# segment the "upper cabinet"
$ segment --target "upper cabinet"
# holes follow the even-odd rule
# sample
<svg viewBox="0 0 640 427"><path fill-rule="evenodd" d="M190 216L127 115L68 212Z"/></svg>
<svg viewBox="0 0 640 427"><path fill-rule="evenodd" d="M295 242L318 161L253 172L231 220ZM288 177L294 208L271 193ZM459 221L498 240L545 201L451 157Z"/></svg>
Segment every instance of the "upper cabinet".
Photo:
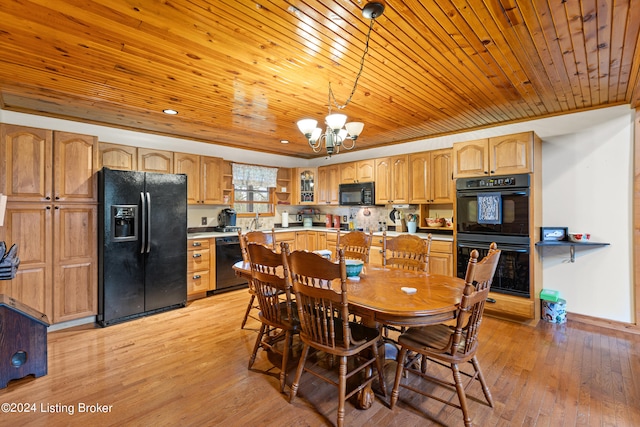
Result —
<svg viewBox="0 0 640 427"><path fill-rule="evenodd" d="M400 155L391 157L379 158L375 159L375 175L376 179L375 196L375 200L376 204L389 204L398 203L400 204L409 203L409 182L408 177L409 155Z"/></svg>
<svg viewBox="0 0 640 427"><path fill-rule="evenodd" d="M443 149L411 154L409 157L409 180L411 184L410 191L409 203L423 204L426 203L453 203L452 155L452 149Z"/></svg>
<svg viewBox="0 0 640 427"><path fill-rule="evenodd" d="M499 175L525 173L533 173L534 165L534 152L538 150L541 140L532 132L521 133L453 144L453 170L455 178L491 175Z"/></svg>
<svg viewBox="0 0 640 427"><path fill-rule="evenodd" d="M277 186L275 191L276 201L277 204L289 205L292 201L291 194L291 181L292 169L288 168L278 168L277 179Z"/></svg>
<svg viewBox="0 0 640 427"><path fill-rule="evenodd" d="M174 152L143 148L137 148L138 158L138 170L148 172L169 173L173 173L173 153Z"/></svg>
<svg viewBox="0 0 640 427"><path fill-rule="evenodd" d="M318 203L337 205L339 204L339 185L340 165L335 165L323 166L318 168L317 183L317 192Z"/></svg>
<svg viewBox="0 0 640 427"><path fill-rule="evenodd" d="M99 145L99 161L98 168L99 170L105 167L116 170L125 170L132 171L137 170L137 148L132 146L128 146L116 144L100 142Z"/></svg>
<svg viewBox="0 0 640 427"><path fill-rule="evenodd" d="M295 204L308 204L310 205L317 204L316 190L317 176L317 168L295 168L295 172L294 176L293 185L295 193Z"/></svg>
<svg viewBox="0 0 640 427"><path fill-rule="evenodd" d="M9 196L11 201L42 201L93 202L97 201L97 185L95 173L98 167L98 146L96 137L85 135L3 124L0 127L2 160L4 164L0 171L0 191Z"/></svg>
<svg viewBox="0 0 640 427"><path fill-rule="evenodd" d="M364 182L371 182L375 181L375 159L371 159L369 160L365 160L340 164L340 183L342 184Z"/></svg>
<svg viewBox="0 0 640 427"><path fill-rule="evenodd" d="M224 204L224 198L223 172L224 160L220 158L181 153L174 153L174 161L175 173L179 173L187 175L187 204Z"/></svg>

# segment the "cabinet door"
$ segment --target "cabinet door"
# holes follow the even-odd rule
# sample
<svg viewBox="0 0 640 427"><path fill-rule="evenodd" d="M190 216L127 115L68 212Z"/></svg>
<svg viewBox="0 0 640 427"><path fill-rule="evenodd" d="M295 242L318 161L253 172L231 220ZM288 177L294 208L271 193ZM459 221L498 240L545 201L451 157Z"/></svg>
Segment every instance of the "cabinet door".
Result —
<svg viewBox="0 0 640 427"><path fill-rule="evenodd" d="M105 167L116 170L127 170L132 171L137 170L137 147L107 143L99 142L99 157L98 168L99 170Z"/></svg>
<svg viewBox="0 0 640 427"><path fill-rule="evenodd" d="M201 169L201 183L202 203L207 204L223 204L223 187L222 182L223 158L207 157L200 157Z"/></svg>
<svg viewBox="0 0 640 427"><path fill-rule="evenodd" d="M454 186L452 166L452 149L445 149L443 150L435 150L430 153L430 171L429 178L431 191L430 192L429 201L432 203L453 203L454 197Z"/></svg>
<svg viewBox="0 0 640 427"><path fill-rule="evenodd" d="M403 155L401 156L395 156L391 158L392 174L391 173L392 203L409 203L409 192L408 155Z"/></svg>
<svg viewBox="0 0 640 427"><path fill-rule="evenodd" d="M369 160L365 160L356 162L356 178L358 182L375 182L375 161L372 159Z"/></svg>
<svg viewBox="0 0 640 427"><path fill-rule="evenodd" d="M340 169L338 165L328 166L327 173L327 185L326 190L328 203L334 205L339 205L339 189Z"/></svg>
<svg viewBox="0 0 640 427"><path fill-rule="evenodd" d="M340 164L340 183L343 184L353 183L357 182L357 167L356 162L350 162L348 163L344 163Z"/></svg>
<svg viewBox="0 0 640 427"><path fill-rule="evenodd" d="M490 173L496 175L520 173L529 173L533 172L533 133L528 132L524 133L489 138Z"/></svg>
<svg viewBox="0 0 640 427"><path fill-rule="evenodd" d="M187 175L187 204L198 204L202 203L202 199L200 189L200 171L201 173L200 164L200 156L192 154L180 153L174 153L174 167L175 173Z"/></svg>
<svg viewBox="0 0 640 427"><path fill-rule="evenodd" d="M375 196L376 204L387 204L392 202L391 191L391 183L390 179L391 171L391 164L389 158L379 158L375 160L375 174L376 178L375 183Z"/></svg>
<svg viewBox="0 0 640 427"><path fill-rule="evenodd" d="M431 180L429 179L430 173L430 152L422 152L420 153L415 153L410 155L409 160L409 168L410 194L409 203L428 203L431 197L430 193Z"/></svg>
<svg viewBox="0 0 640 427"><path fill-rule="evenodd" d="M489 158L488 139L477 140L458 143L453 144L453 173L455 178L482 176L489 174Z"/></svg>
<svg viewBox="0 0 640 427"><path fill-rule="evenodd" d="M97 137L72 133L55 131L53 136L54 140L54 201L67 202L97 202L97 190L98 150Z"/></svg>
<svg viewBox="0 0 640 427"><path fill-rule="evenodd" d="M324 203L329 204L329 188L328 167L319 167L317 175L317 187L316 192L318 200L318 203Z"/></svg>
<svg viewBox="0 0 640 427"><path fill-rule="evenodd" d="M306 168L304 169L296 169L297 173L296 179L297 201L300 204L316 204L317 202L316 186L317 182L317 168Z"/></svg>
<svg viewBox="0 0 640 427"><path fill-rule="evenodd" d="M4 226L0 228L0 240L5 241L7 245L17 244L20 263L16 276L13 280L0 280L0 293L7 295L47 315L49 322L53 321L51 300L52 296L52 247L53 237L51 232L52 214L51 205L39 203L27 203L17 202L7 204Z"/></svg>
<svg viewBox="0 0 640 427"><path fill-rule="evenodd" d="M164 173L173 173L173 153L169 151L155 150L153 149L139 148L137 149L138 155L138 169L142 171Z"/></svg>
<svg viewBox="0 0 640 427"><path fill-rule="evenodd" d="M48 130L3 124L0 127L0 147L2 156L0 158L0 192L8 196L9 201L49 201L52 197L52 131Z"/></svg>
<svg viewBox="0 0 640 427"><path fill-rule="evenodd" d="M453 267L452 258L453 258L451 254L435 253L431 252L429 258L429 273L432 274L446 275L449 276L453 275Z"/></svg>
<svg viewBox="0 0 640 427"><path fill-rule="evenodd" d="M55 237L55 245L53 249L53 322L57 323L90 316L97 314L97 298L98 294L97 273L97 205L55 204L53 208L54 212L53 227Z"/></svg>

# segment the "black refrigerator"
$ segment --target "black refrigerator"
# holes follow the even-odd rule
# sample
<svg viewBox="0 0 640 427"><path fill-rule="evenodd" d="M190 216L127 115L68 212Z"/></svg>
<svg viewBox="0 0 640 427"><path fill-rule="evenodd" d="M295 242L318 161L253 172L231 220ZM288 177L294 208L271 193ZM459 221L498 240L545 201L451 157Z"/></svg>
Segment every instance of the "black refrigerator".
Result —
<svg viewBox="0 0 640 427"><path fill-rule="evenodd" d="M114 170L103 168L99 173L99 293L98 297L99 311L97 320L102 327L150 314L185 306L187 299L187 181L186 175Z"/></svg>

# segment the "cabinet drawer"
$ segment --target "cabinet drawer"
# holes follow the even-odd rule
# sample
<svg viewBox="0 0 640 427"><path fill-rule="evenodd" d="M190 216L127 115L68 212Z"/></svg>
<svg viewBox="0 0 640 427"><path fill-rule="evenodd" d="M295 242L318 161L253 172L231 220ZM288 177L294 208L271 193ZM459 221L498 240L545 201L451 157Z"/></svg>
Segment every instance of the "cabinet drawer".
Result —
<svg viewBox="0 0 640 427"><path fill-rule="evenodd" d="M489 314L499 317L533 319L535 315L534 312L534 301L526 298L519 297L490 292L489 298L495 300L495 303L489 302L485 302L485 311Z"/></svg>
<svg viewBox="0 0 640 427"><path fill-rule="evenodd" d="M189 250L188 255L187 266L188 272L192 272L200 270L209 270L210 253L209 249L204 249L200 250Z"/></svg>
<svg viewBox="0 0 640 427"><path fill-rule="evenodd" d="M203 249L208 249L210 245L210 240L208 239L195 239L193 240L188 240L187 243L188 250L194 249L198 250Z"/></svg>
<svg viewBox="0 0 640 427"><path fill-rule="evenodd" d="M294 232L277 232L276 235L276 240L277 242L290 241L295 241L296 237L296 233Z"/></svg>
<svg viewBox="0 0 640 427"><path fill-rule="evenodd" d="M187 293L190 294L194 293L205 292L209 290L209 279L210 275L208 270L203 271L198 271L191 273L187 273Z"/></svg>
<svg viewBox="0 0 640 427"><path fill-rule="evenodd" d="M443 241L438 241L432 240L431 245L431 252L438 252L442 253L451 254L453 253L453 242Z"/></svg>

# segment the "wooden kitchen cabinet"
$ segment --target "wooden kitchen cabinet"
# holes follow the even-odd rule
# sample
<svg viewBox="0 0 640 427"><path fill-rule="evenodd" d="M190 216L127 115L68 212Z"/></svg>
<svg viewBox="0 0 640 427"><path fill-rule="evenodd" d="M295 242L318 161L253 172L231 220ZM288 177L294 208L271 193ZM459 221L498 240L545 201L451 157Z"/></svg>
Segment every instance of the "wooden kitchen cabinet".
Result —
<svg viewBox="0 0 640 427"><path fill-rule="evenodd" d="M275 195L277 204L290 205L292 201L291 190L291 181L292 169L288 168L278 168Z"/></svg>
<svg viewBox="0 0 640 427"><path fill-rule="evenodd" d="M53 207L54 236L53 259L53 323L57 323L96 315L98 307L97 258L97 205L63 204L55 203Z"/></svg>
<svg viewBox="0 0 640 427"><path fill-rule="evenodd" d="M395 156L375 159L375 175L376 179L375 196L376 204L400 204L409 203L409 182L408 178L409 160L409 155Z"/></svg>
<svg viewBox="0 0 640 427"><path fill-rule="evenodd" d="M429 272L432 274L437 274L450 276L454 276L453 265L453 242L446 241L432 240L429 261Z"/></svg>
<svg viewBox="0 0 640 427"><path fill-rule="evenodd" d="M369 160L365 160L340 164L340 183L343 184L365 182L375 182L375 162L374 158Z"/></svg>
<svg viewBox="0 0 640 427"><path fill-rule="evenodd" d="M327 166L318 167L317 180L317 192L318 203L324 204L335 205L339 205L339 189L340 169L340 165L331 165Z"/></svg>
<svg viewBox="0 0 640 427"><path fill-rule="evenodd" d="M129 146L102 142L98 142L99 150L98 171L104 167L116 170L124 170L133 171L137 170L137 147Z"/></svg>
<svg viewBox="0 0 640 427"><path fill-rule="evenodd" d="M187 204L223 204L224 195L223 176L223 159L214 157L202 156L184 153L174 153L174 167L175 173L179 173L187 175Z"/></svg>
<svg viewBox="0 0 640 427"><path fill-rule="evenodd" d="M282 242L287 243L289 246L289 250L291 251L296 250L296 232L290 231L292 232L276 232L276 241L278 248Z"/></svg>
<svg viewBox="0 0 640 427"><path fill-rule="evenodd" d="M534 169L534 161L537 157L540 162L541 150L541 141L533 131L458 143L453 144L453 173L455 178L528 173L532 173Z"/></svg>
<svg viewBox="0 0 640 427"><path fill-rule="evenodd" d="M138 160L138 170L147 172L168 173L173 173L174 169L173 158L173 152L167 151L144 148L137 148Z"/></svg>
<svg viewBox="0 0 640 427"><path fill-rule="evenodd" d="M318 249L318 240L316 231L299 231L295 233L295 248L298 250L303 250L314 251Z"/></svg>
<svg viewBox="0 0 640 427"><path fill-rule="evenodd" d="M215 244L211 244L209 239L195 239L187 241L187 299L190 300L206 296L207 291L215 289L211 280L215 275L215 254L211 254L215 249Z"/></svg>
<svg viewBox="0 0 640 427"><path fill-rule="evenodd" d="M51 205L40 203L8 202L6 211L4 225L0 230L0 240L6 242L8 248L14 244L18 244L18 256L21 261L15 278L11 280L0 280L0 293L10 296L34 309L47 315L49 321L53 321L52 285L53 269L53 233L52 224L53 210Z"/></svg>
<svg viewBox="0 0 640 427"><path fill-rule="evenodd" d="M434 203L453 203L453 195L454 191L452 171L452 149L443 149L411 154L409 157L409 168L410 194L409 203L421 204Z"/></svg>
<svg viewBox="0 0 640 427"><path fill-rule="evenodd" d="M302 205L312 205L317 204L316 184L317 182L317 168L294 168L295 174L292 183L294 191L295 204Z"/></svg>
<svg viewBox="0 0 640 427"><path fill-rule="evenodd" d="M0 133L2 137L1 146L4 166L0 172L0 189L11 201L48 202L54 201L89 202L97 202L97 182L95 173L98 169L98 146L96 137L85 135L3 124Z"/></svg>

